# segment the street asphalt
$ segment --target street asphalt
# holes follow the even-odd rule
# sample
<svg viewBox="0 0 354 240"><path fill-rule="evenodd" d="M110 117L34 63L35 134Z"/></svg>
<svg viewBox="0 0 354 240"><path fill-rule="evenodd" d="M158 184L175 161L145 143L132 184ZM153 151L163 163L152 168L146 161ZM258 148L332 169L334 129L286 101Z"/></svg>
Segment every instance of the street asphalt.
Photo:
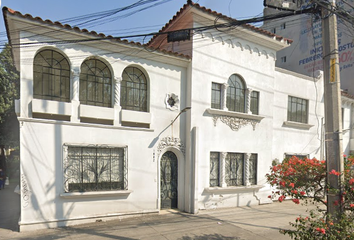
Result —
<svg viewBox="0 0 354 240"><path fill-rule="evenodd" d="M289 222L293 222L300 215L307 216L306 207L301 205L295 205L292 201L276 202L272 204L233 208L208 210L203 210L194 215L172 210L167 210L163 211L159 214L154 214L125 218L118 220L105 221L54 229L48 229L22 232L18 232L18 223L20 212L19 204L20 196L13 191L18 183L10 181L10 184L0 191L0 239L32 239L36 240L59 239L87 240L106 239L114 239L131 240L135 239L156 240L164 239L199 240L209 239L214 240L287 240L291 238L279 233L279 229L290 229Z"/></svg>

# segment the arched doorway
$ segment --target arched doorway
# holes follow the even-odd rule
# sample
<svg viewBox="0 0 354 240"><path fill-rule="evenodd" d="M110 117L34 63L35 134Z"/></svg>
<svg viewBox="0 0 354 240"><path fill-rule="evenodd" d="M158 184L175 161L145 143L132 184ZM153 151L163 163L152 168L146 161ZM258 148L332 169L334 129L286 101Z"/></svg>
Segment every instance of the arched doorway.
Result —
<svg viewBox="0 0 354 240"><path fill-rule="evenodd" d="M178 190L177 192L178 186L178 162L177 157L172 151L168 151L163 154L161 158L160 169L161 172L160 177L160 185L161 209L177 208Z"/></svg>

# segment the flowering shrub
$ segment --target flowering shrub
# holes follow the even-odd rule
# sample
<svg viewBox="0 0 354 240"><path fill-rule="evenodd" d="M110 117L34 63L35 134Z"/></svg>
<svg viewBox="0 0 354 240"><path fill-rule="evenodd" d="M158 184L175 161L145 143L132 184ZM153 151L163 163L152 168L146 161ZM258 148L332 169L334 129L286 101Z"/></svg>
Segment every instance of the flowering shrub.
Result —
<svg viewBox="0 0 354 240"><path fill-rule="evenodd" d="M309 217L298 217L295 222L289 224L296 230L282 230L282 234L287 234L293 239L354 239L354 171L350 170L354 167L354 158L344 158L345 162L345 170L341 173L334 170L326 171L326 162L315 159L301 159L294 157L289 159L285 159L282 163L273 165L270 169L270 174L266 175L268 183L279 188L279 191L274 192L269 198L277 198L280 203L286 198L290 198L296 204L308 204L313 203L317 204L317 209L309 211ZM330 215L326 212L327 202L325 197L327 193L340 193L341 200L332 203L339 206L344 210L335 217ZM344 181L342 184L342 193L337 189L330 189L326 182L327 173L334 176L343 177Z"/></svg>

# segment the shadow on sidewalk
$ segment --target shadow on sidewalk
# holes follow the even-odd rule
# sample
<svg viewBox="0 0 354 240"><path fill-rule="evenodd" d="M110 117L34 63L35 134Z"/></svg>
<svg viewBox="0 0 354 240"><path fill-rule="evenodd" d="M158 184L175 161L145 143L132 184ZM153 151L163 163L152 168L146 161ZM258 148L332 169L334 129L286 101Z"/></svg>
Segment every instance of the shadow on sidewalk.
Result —
<svg viewBox="0 0 354 240"><path fill-rule="evenodd" d="M11 181L10 179L10 183L9 185L5 185L5 188L0 190L0 230L2 229L6 229L14 231L18 231L18 223L20 215L20 195L14 192L15 188L19 183L15 180Z"/></svg>

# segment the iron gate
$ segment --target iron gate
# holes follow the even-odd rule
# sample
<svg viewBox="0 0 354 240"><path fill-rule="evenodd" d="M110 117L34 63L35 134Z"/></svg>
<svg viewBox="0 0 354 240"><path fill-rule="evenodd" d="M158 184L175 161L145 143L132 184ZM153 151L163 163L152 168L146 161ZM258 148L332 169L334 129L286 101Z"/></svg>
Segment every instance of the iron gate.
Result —
<svg viewBox="0 0 354 240"><path fill-rule="evenodd" d="M160 181L161 189L161 209L172 208L177 208L177 199L178 193L177 195L178 175L178 163L176 155L172 152L168 151L169 152L164 153L161 159L161 177Z"/></svg>

